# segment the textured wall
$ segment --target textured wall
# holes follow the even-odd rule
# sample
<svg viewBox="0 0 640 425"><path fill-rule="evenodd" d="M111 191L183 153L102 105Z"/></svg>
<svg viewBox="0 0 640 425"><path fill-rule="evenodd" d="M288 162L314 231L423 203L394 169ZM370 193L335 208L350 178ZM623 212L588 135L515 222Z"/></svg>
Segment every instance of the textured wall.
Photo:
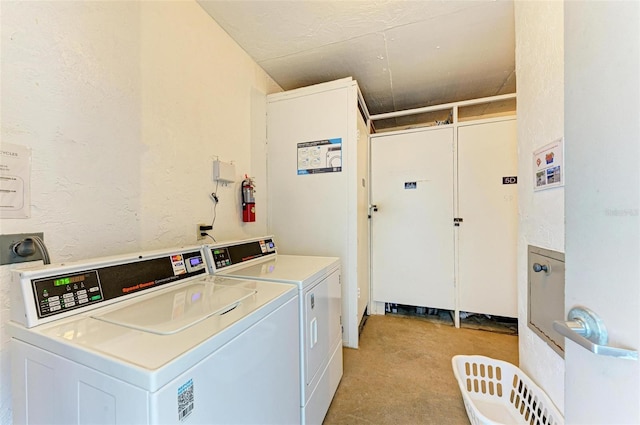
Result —
<svg viewBox="0 0 640 425"><path fill-rule="evenodd" d="M208 195L217 188L212 180L212 161L217 154L224 161L235 161L238 178L245 173L257 177L258 188L266 188L264 158L265 124L265 94L281 90L266 75L193 0L165 2L1 2L1 141L32 147L32 218L0 220L1 234L42 231L54 263L177 245L195 244L196 223L213 220L213 204ZM266 230L266 203L258 204L258 223L244 224L240 222L239 183L216 189L220 197L214 234L219 240L263 234ZM10 265L0 268L0 424L11 424L9 337L5 326L9 315Z"/></svg>
<svg viewBox="0 0 640 425"><path fill-rule="evenodd" d="M563 136L564 124L563 3L556 1L516 1L515 6L516 38L516 56L519 162L519 193L518 287L519 343L520 366L534 381L544 389L560 410L564 411L564 360L527 327L527 244L564 252L564 187L533 193L532 156L533 151Z"/></svg>

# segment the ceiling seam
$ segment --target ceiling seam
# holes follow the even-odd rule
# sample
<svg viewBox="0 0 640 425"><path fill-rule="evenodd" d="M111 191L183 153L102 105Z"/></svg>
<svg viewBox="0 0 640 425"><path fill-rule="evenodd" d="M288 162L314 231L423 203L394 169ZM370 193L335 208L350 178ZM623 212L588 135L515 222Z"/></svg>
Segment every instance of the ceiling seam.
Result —
<svg viewBox="0 0 640 425"><path fill-rule="evenodd" d="M497 91L497 92L494 93L494 95L499 95L502 90L506 85L510 79L515 73L515 69L513 69L505 79L502 84Z"/></svg>
<svg viewBox="0 0 640 425"><path fill-rule="evenodd" d="M362 34L349 38L313 47L309 49L305 49L279 56L270 57L256 62L261 63L272 60L281 59L296 55L313 51L318 49L349 42L365 37L377 34L379 33L383 35L385 43L385 50L386 48L386 32L391 30L421 23L426 23L446 16L459 14L468 9L462 9L429 17L424 19L385 28L381 31L375 31ZM480 7L482 4L478 5L469 6L469 9Z"/></svg>
<svg viewBox="0 0 640 425"><path fill-rule="evenodd" d="M396 103L395 95L393 85L393 77L391 68L389 60L389 52L386 33L382 32L383 39L384 43L385 55L386 66L389 76L389 80L391 96L393 110L395 111L397 110ZM397 121L394 117L394 121L397 122Z"/></svg>

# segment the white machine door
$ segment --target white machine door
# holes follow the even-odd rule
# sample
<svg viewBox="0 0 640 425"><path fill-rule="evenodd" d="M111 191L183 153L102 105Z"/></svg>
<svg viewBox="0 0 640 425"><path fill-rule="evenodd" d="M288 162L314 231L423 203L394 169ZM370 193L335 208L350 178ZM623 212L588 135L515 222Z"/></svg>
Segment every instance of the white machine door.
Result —
<svg viewBox="0 0 640 425"><path fill-rule="evenodd" d="M331 349L341 337L340 313L341 309L341 293L339 272L336 271L311 288L305 291L304 295L305 299L305 342L306 362L305 366L306 386L313 388L315 382L319 377L319 373L323 368L323 362L329 359L331 354ZM311 395L307 392L307 398Z"/></svg>
<svg viewBox="0 0 640 425"><path fill-rule="evenodd" d="M454 309L454 229L453 225L454 189L453 128L439 128L372 138L371 146L372 190L372 203L376 205L377 211L372 212L372 300L379 302L386 302L446 309Z"/></svg>
<svg viewBox="0 0 640 425"><path fill-rule="evenodd" d="M459 310L510 317L517 317L517 287L516 282L518 210L517 197L517 139L516 119L506 121L483 123L458 127L458 217L462 218L459 229Z"/></svg>

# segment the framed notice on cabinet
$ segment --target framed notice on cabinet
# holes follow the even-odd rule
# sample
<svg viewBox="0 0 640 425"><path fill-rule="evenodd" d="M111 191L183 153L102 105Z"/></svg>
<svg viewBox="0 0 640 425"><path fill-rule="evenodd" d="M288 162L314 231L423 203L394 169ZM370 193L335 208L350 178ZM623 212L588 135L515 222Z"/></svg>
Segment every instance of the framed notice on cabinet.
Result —
<svg viewBox="0 0 640 425"><path fill-rule="evenodd" d="M533 156L534 191L538 191L557 187L564 186L564 172L563 137L534 151Z"/></svg>
<svg viewBox="0 0 640 425"><path fill-rule="evenodd" d="M338 172L342 171L342 138L334 138L330 139L300 143L297 144L297 174L301 175Z"/></svg>

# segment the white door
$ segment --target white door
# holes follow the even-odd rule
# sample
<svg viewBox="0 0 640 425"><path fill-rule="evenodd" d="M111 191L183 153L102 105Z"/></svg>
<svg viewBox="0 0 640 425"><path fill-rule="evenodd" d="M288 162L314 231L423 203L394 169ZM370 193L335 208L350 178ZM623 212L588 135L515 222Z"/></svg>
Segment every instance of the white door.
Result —
<svg viewBox="0 0 640 425"><path fill-rule="evenodd" d="M599 315L609 331L609 345L639 350L640 345L640 28L640 2L565 2L565 69L566 263L565 306L567 310L578 305L585 306ZM567 424L640 424L640 367L638 361L595 355L567 339L565 347L565 416Z"/></svg>
<svg viewBox="0 0 640 425"><path fill-rule="evenodd" d="M357 306L357 323L360 324L369 305L370 297L370 278L369 274L370 264L370 250L368 210L369 192L369 142L367 126L362 116L358 114L357 148L358 152L357 181L356 185L357 187L357 247L358 277L357 294L358 299Z"/></svg>
<svg viewBox="0 0 640 425"><path fill-rule="evenodd" d="M377 302L385 302L454 310L453 155L453 127L374 137L371 141L372 201L377 207L377 212L372 212L372 299Z"/></svg>
<svg viewBox="0 0 640 425"><path fill-rule="evenodd" d="M517 174L517 136L516 119L475 124L458 127L458 217L462 218L458 234L459 239L458 254L459 310L464 311L517 318L516 250L517 240L517 187L515 180Z"/></svg>
<svg viewBox="0 0 640 425"><path fill-rule="evenodd" d="M339 272L336 271L313 287L304 291L305 302L304 311L305 333L305 373L307 393L305 403L309 400L311 393L308 388L313 388L320 376L318 375L322 370L323 363L330 358L336 342L340 337L341 330L340 319L340 291ZM310 385L313 381L314 385Z"/></svg>

